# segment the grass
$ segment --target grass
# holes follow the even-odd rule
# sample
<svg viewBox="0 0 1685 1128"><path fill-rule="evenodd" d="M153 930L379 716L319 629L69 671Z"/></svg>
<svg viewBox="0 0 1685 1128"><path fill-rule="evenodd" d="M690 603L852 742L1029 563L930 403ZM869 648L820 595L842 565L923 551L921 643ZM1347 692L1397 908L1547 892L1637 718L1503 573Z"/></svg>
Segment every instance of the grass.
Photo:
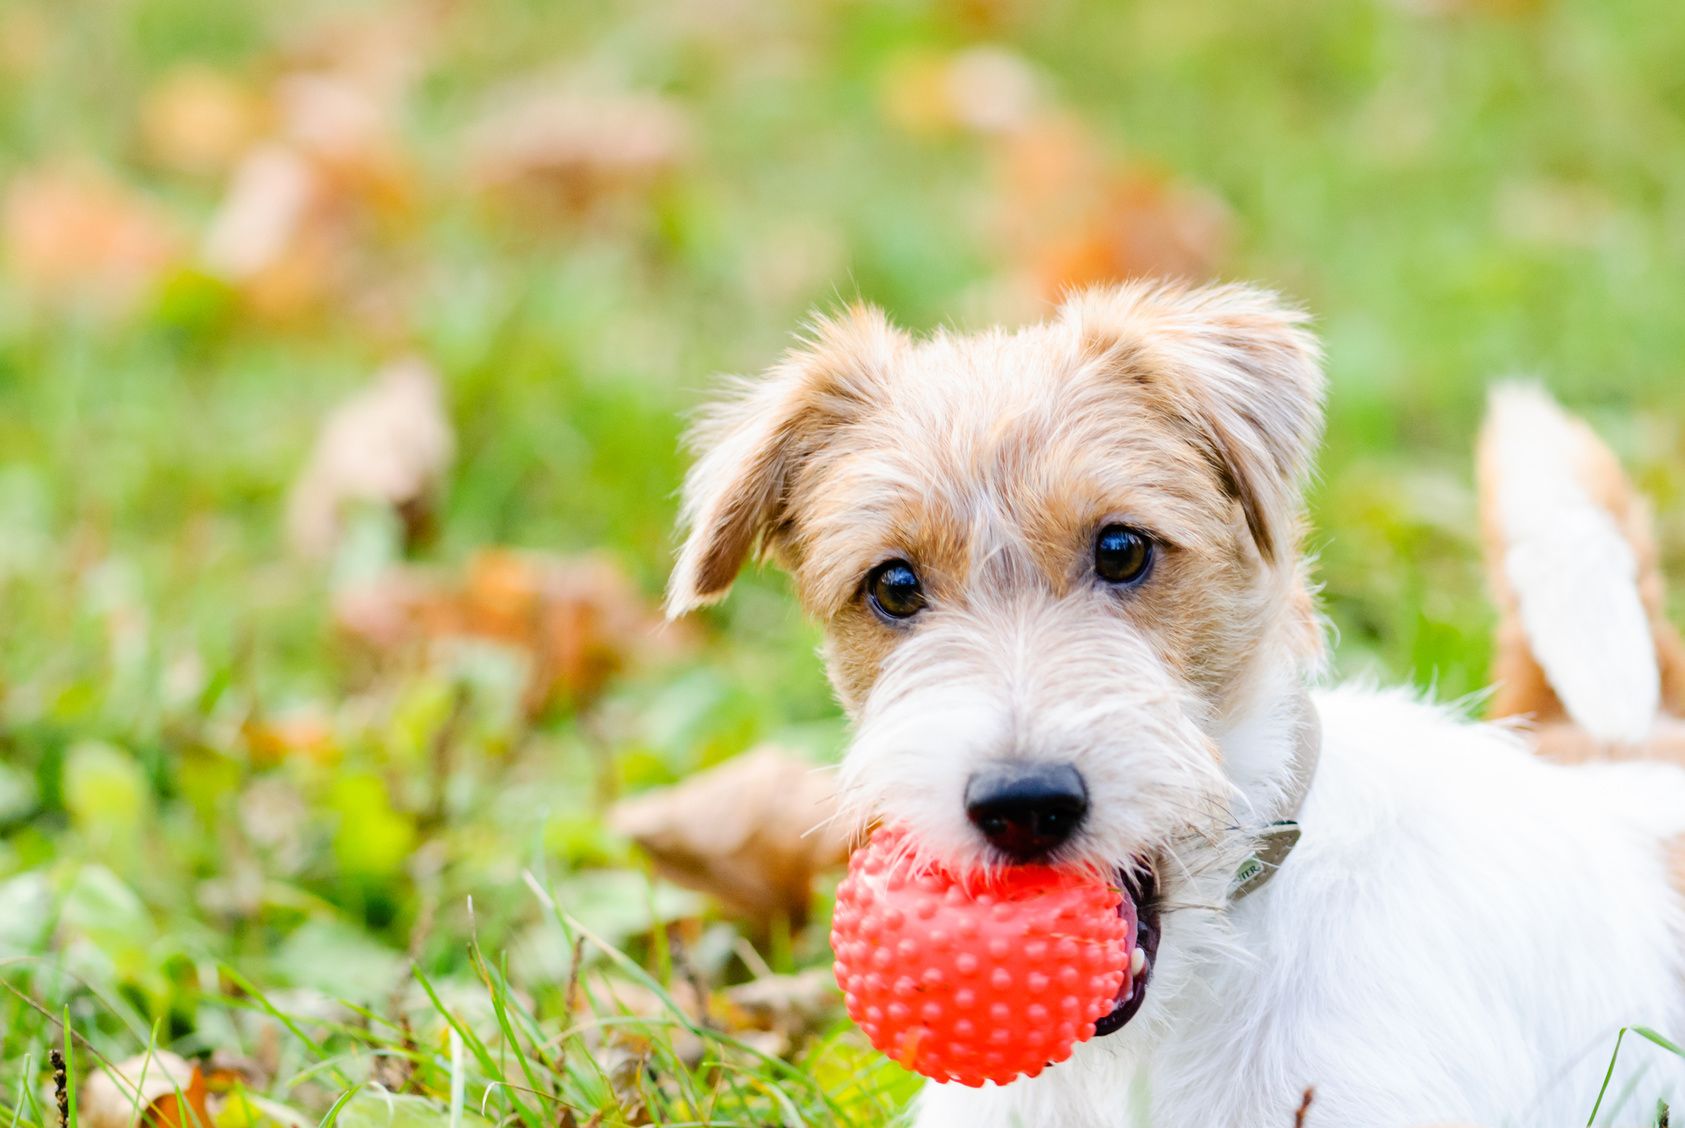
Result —
<svg viewBox="0 0 1685 1128"><path fill-rule="evenodd" d="M897 125L898 78L977 44L1003 45L1037 70L1051 103L1082 122L1105 159L1168 172L1225 200L1234 232L1214 270L1280 286L1317 312L1333 384L1315 535L1343 670L1432 685L1447 698L1477 692L1487 676L1491 614L1479 581L1468 455L1487 383L1507 373L1536 373L1610 434L1657 502L1666 555L1685 556L1685 320L1685 27L1665 0L1177 4L960 0L595 5L489 0L446 6L394 116L409 203L356 236L371 265L353 296L283 319L256 316L240 290L180 261L121 314L43 296L14 260L0 263L0 1122L55 1124L46 1053L60 1044L78 1071L156 1048L247 1065L218 1120L372 1123L885 1123L910 1088L832 1014L774 1053L729 1022L706 1023L675 992L824 965L824 920L746 955L741 930L704 901L651 880L637 853L603 826L600 798L674 781L767 739L833 755L843 732L803 624L778 576L753 576L704 625L705 645L685 659L618 678L591 708L519 717L519 670L496 652L372 680L331 631L332 572L288 556L279 520L286 491L326 410L398 350L418 350L442 371L460 451L425 559L453 567L487 544L607 553L652 597L668 563L681 421L719 371L755 371L774 358L807 310L861 294L915 329L985 320L1006 306L1015 257L995 231L1007 189L988 136ZM242 5L196 0L9 1L0 11L0 179L65 160L93 163L196 238L227 186L226 173L184 174L149 155L144 117L150 96L185 63L204 64L258 86L338 4ZM461 139L500 80L558 66L597 83L663 92L689 116L692 148L674 175L581 219L489 207L468 188ZM320 745L260 749L249 734L303 716L327 732ZM357 5L371 20L423 10Z"/></svg>

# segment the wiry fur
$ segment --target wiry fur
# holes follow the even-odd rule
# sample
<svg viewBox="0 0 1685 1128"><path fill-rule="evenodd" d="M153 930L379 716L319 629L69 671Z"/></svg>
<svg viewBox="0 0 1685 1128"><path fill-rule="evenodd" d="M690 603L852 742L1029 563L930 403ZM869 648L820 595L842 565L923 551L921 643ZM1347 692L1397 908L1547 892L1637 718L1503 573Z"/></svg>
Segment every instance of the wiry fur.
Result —
<svg viewBox="0 0 1685 1128"><path fill-rule="evenodd" d="M828 669L857 730L843 768L844 803L860 824L881 817L910 825L923 851L954 864L999 864L964 816L964 784L979 765L1005 759L1074 763L1087 781L1091 815L1060 858L1109 870L1151 858L1166 901L1162 938L1145 1007L1122 1032L1083 1046L1071 1062L1003 1088L930 1087L920 1107L923 1125L1288 1125L1307 1085L1318 1089L1309 1124L1345 1128L1460 1117L1488 1123L1566 1124L1584 1116L1600 1076L1597 1055L1624 1022L1678 1025L1685 1013L1663 842L1685 832L1685 773L1658 764L1557 768L1528 755L1518 738L1398 696L1349 689L1310 698L1323 653L1301 545L1301 491L1321 425L1320 356L1302 316L1257 289L1127 286L1074 295L1051 321L1019 330L913 340L867 309L818 324L810 341L711 415L684 500L690 530L668 596L675 612L718 598L757 546L792 571L803 605L826 624ZM1252 829L1277 814L1312 712L1324 728L1322 763L1302 811L1303 843L1269 887L1231 909L1224 896ZM1153 572L1137 589L1121 593L1091 575L1094 534L1116 520L1150 530L1162 547ZM916 563L930 603L913 621L887 624L865 605L862 578L893 557Z"/></svg>

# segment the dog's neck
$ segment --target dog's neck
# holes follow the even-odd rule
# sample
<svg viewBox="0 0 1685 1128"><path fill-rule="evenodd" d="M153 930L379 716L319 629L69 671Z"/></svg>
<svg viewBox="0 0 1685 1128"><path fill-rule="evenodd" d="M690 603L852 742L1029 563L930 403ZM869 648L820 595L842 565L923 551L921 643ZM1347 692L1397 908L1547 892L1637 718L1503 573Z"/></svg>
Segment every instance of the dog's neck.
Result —
<svg viewBox="0 0 1685 1128"><path fill-rule="evenodd" d="M1236 793L1235 815L1249 827L1294 819L1312 782L1320 750L1320 724L1309 693L1306 675L1300 665L1262 647L1243 689L1220 722L1217 737L1222 752L1225 769Z"/></svg>

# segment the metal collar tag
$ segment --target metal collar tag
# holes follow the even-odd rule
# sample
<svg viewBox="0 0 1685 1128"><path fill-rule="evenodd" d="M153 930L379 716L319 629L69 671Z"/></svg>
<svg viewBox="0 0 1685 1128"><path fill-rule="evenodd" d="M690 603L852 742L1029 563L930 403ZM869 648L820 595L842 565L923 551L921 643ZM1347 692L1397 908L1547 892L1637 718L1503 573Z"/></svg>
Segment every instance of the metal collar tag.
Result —
<svg viewBox="0 0 1685 1128"><path fill-rule="evenodd" d="M1235 902L1256 891L1270 881L1298 843L1301 830L1296 822L1284 821L1271 824L1260 831L1256 838L1254 852L1239 866L1230 889L1229 900Z"/></svg>

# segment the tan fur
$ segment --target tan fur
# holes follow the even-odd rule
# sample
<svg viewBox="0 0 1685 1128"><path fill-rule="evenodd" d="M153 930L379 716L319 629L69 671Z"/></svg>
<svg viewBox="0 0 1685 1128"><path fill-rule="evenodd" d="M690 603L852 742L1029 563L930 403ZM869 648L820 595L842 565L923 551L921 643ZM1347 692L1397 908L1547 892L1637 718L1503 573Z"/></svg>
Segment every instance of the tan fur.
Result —
<svg viewBox="0 0 1685 1128"><path fill-rule="evenodd" d="M1669 847L1669 864L1673 887L1681 899L1685 901L1685 836L1674 840Z"/></svg>
<svg viewBox="0 0 1685 1128"><path fill-rule="evenodd" d="M1577 446L1563 455L1573 460L1579 481L1590 496L1614 518L1639 563L1639 594L1649 620L1661 675L1663 706L1668 712L1685 716L1685 644L1665 615L1665 585L1646 500L1636 492L1615 455L1589 427L1579 420L1570 420ZM1496 689L1490 710L1494 717L1527 716L1544 723L1566 721L1563 706L1531 651L1503 565L1506 543L1499 518L1498 493L1502 469L1490 425L1482 434L1477 453L1477 473L1483 545L1488 577L1499 613L1493 674Z"/></svg>
<svg viewBox="0 0 1685 1128"><path fill-rule="evenodd" d="M933 608L965 609L981 594L1025 587L1061 597L1092 586L1092 544L1099 527L1117 520L1147 528L1164 544L1152 581L1131 600L1109 599L1108 611L1131 618L1153 641L1160 658L1220 711L1239 664L1256 651L1260 623L1281 629L1283 644L1308 657L1320 649L1313 604L1301 572L1299 491L1317 435L1321 390L1317 348L1298 315L1260 292L1234 286L1199 290L1135 285L1075 294L1049 322L1018 330L912 341L870 309L819 322L812 340L710 417L699 433L706 452L687 482L685 508L692 529L670 587L669 606L676 612L719 597L757 541L794 575L803 606L827 625L830 670L843 702L856 708L907 629L880 622L862 599L862 579L878 563L898 557L915 562Z"/></svg>
<svg viewBox="0 0 1685 1128"><path fill-rule="evenodd" d="M1582 728L1569 722L1555 722L1538 726L1533 735L1536 749L1541 756L1559 763L1573 764L1604 761L1626 762L1633 761L1658 761L1685 765L1685 722L1663 717L1647 740L1637 744L1611 744L1594 738Z"/></svg>
<svg viewBox="0 0 1685 1128"><path fill-rule="evenodd" d="M1572 459L1578 481L1590 497L1613 517L1637 561L1639 596L1649 623L1661 677L1661 715L1644 740L1636 743L1610 743L1597 738L1572 721L1533 654L1503 564L1507 547L1499 515L1498 495L1504 471L1490 423L1483 432L1476 457L1483 542L1488 574L1500 614L1494 672L1497 688L1491 711L1495 717L1521 716L1533 719L1535 747L1541 757L1564 764L1655 760L1685 766L1685 644L1665 616L1666 590L1648 504L1628 479L1614 453L1580 419L1569 420L1576 446L1563 454ZM1685 836L1664 844L1672 886L1679 900L1685 900Z"/></svg>

